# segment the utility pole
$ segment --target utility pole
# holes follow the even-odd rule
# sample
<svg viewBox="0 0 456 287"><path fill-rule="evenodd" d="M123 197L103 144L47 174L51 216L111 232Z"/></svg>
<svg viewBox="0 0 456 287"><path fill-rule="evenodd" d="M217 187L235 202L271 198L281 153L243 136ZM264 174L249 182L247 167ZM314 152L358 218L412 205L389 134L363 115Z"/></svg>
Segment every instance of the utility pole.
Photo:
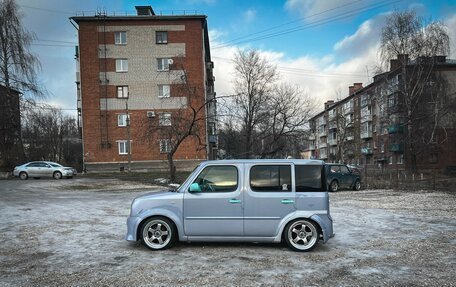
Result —
<svg viewBox="0 0 456 287"><path fill-rule="evenodd" d="M126 120L127 133L128 151L128 172L131 172L131 142L130 123L130 118L128 106L128 98L125 102L126 110L126 115L127 113Z"/></svg>

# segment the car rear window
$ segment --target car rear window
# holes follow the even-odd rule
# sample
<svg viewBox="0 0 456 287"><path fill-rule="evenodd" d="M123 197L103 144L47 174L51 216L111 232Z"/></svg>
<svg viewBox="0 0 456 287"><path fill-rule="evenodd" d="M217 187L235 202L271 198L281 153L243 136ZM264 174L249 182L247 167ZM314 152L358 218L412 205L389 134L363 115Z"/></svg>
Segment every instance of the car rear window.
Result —
<svg viewBox="0 0 456 287"><path fill-rule="evenodd" d="M323 191L322 184L322 166L316 165L296 165L295 168L296 192Z"/></svg>

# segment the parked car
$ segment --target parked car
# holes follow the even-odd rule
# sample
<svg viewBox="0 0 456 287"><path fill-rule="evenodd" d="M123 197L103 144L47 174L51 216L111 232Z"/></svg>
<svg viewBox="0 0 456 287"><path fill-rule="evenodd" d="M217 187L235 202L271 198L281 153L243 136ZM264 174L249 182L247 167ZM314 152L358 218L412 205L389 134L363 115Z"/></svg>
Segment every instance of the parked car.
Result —
<svg viewBox="0 0 456 287"><path fill-rule="evenodd" d="M197 167L180 187L175 190L149 193L132 200L130 216L127 221L127 230L126 241L140 241L147 247L153 250L162 250L170 247L177 241L273 242L278 243L284 240L290 248L297 251L308 251L314 248L320 240L325 242L333 236L333 225L329 210L329 199L325 177L324 162L315 160L228 160L203 162Z"/></svg>
<svg viewBox="0 0 456 287"><path fill-rule="evenodd" d="M326 179L329 191L335 192L342 188L346 188L356 190L361 190L361 173L351 169L347 165L343 164L328 163L325 165L326 173Z"/></svg>
<svg viewBox="0 0 456 287"><path fill-rule="evenodd" d="M75 169L71 167L65 167L59 164L54 162L42 161L36 161L32 162L29 162L14 168L13 175L20 178L20 179L25 180L31 177L35 178L48 177L52 177L55 179L61 179L62 177L71 178L75 175Z"/></svg>
<svg viewBox="0 0 456 287"><path fill-rule="evenodd" d="M358 165L356 165L348 164L347 167L354 173L362 174L362 167Z"/></svg>

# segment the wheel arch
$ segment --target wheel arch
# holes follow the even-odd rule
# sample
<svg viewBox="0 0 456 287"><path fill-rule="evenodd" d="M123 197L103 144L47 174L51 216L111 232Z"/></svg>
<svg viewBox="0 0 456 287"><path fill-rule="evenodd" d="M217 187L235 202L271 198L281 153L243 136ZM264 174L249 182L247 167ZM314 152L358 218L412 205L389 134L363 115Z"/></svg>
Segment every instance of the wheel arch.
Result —
<svg viewBox="0 0 456 287"><path fill-rule="evenodd" d="M142 226L146 220L156 217L161 217L166 219L170 221L176 227L178 240L181 241L185 240L184 232L182 223L176 215L170 214L170 212L169 212L158 210L154 211L148 211L141 215L141 219L138 223L136 227L136 231L135 233L136 237L136 241L137 241L141 238L140 234Z"/></svg>

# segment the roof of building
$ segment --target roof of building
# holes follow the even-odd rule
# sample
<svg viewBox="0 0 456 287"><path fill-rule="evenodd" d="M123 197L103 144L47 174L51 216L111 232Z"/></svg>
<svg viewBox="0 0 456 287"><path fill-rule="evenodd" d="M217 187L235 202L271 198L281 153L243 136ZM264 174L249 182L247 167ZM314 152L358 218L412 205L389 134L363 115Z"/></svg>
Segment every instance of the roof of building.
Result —
<svg viewBox="0 0 456 287"><path fill-rule="evenodd" d="M73 16L69 18L77 23L85 21L113 21L111 20L121 21L156 20L177 20L200 19L202 20L208 17L205 15L129 15L125 16L99 15L92 15L88 16Z"/></svg>

